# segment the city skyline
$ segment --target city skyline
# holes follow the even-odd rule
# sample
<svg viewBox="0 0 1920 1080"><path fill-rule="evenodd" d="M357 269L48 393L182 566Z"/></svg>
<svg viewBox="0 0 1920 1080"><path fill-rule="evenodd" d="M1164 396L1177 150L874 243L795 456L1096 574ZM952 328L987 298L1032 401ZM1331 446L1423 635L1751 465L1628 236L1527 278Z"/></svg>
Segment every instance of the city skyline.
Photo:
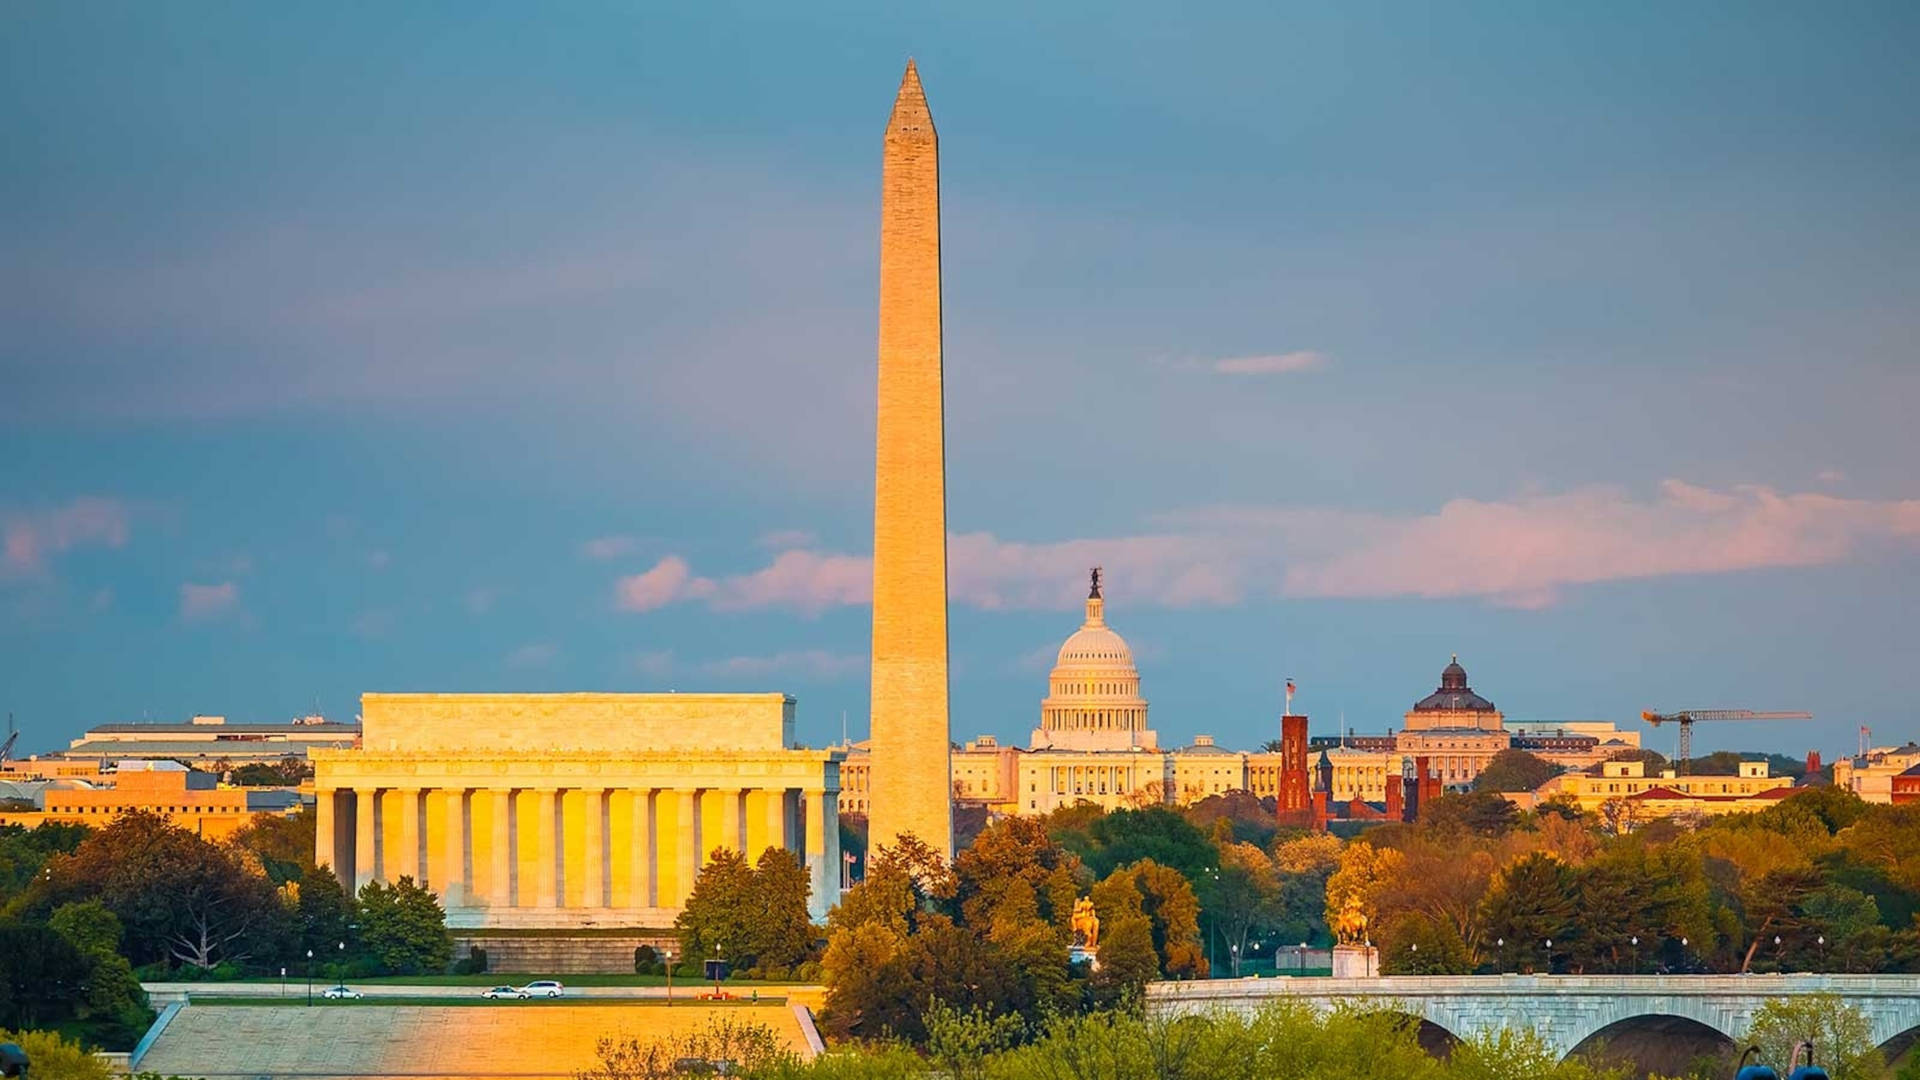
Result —
<svg viewBox="0 0 1920 1080"><path fill-rule="evenodd" d="M1134 645L1160 729L1248 747L1276 735L1282 679L1296 678L1316 733L1389 728L1453 652L1515 720L1635 720L1641 708L1812 709L1813 724L1721 725L1699 745L1837 755L1866 723L1882 744L1920 735L1908 665L1920 538L1919 437L1902 418L1916 391L1912 183L1912 74L1871 24L1913 20L1891 6L1799 53L1794 13L1750 12L1734 40L1705 12L1391 27L1328 14L1273 16L1289 65L1235 67L1176 37L1151 56L1122 48L1123 31L1041 24L1023 48L985 31L888 18L804 80L782 34L817 42L825 26L594 12L562 25L495 11L458 34L406 22L320 27L237 9L211 38L167 43L165 12L133 12L104 31L74 13L39 11L0 50L14 92L0 109L34 148L0 171L8 230L0 395L0 682L28 749L53 749L92 724L213 712L255 721L319 710L344 720L363 690L783 690L797 695L802 739L865 735L878 141L888 92L909 52L938 89L945 173L953 735L1017 737L1035 724L1051 652L1072 628L1087 566L1107 567L1111 618ZM97 32L98 84L62 59ZM1493 43L1482 69L1449 71L1480 33ZM303 64L275 70L275 49L305 31ZM1705 40L1721 63L1706 74L1687 47ZM1578 64L1546 62L1578 37ZM1764 96L1789 80L1793 111Z"/></svg>

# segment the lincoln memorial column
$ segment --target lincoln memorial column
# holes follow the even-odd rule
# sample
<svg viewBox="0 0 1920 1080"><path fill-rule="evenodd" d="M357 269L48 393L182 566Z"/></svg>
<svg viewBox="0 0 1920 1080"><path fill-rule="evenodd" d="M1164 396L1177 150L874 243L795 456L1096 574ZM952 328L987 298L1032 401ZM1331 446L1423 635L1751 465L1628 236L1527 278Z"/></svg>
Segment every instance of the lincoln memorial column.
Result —
<svg viewBox="0 0 1920 1080"><path fill-rule="evenodd" d="M607 900L604 869L607 857L604 826L605 794L601 788L586 788L581 791L584 817L582 868L582 906L590 908L607 907Z"/></svg>
<svg viewBox="0 0 1920 1080"><path fill-rule="evenodd" d="M537 870L535 907L553 908L558 906L558 890L556 830L558 824L556 788L541 788L537 791L537 819L535 825Z"/></svg>
<svg viewBox="0 0 1920 1080"><path fill-rule="evenodd" d="M782 789L775 789L764 792L766 819L766 846L784 848L788 847L786 827L786 792Z"/></svg>
<svg viewBox="0 0 1920 1080"><path fill-rule="evenodd" d="M334 789L316 789L316 828L315 855L316 863L326 866L339 878L345 871L338 847L338 840L335 817L337 794Z"/></svg>
<svg viewBox="0 0 1920 1080"><path fill-rule="evenodd" d="M491 906L506 907L514 903L513 878L516 860L512 817L514 794L511 789L492 789L490 862L488 899Z"/></svg>
<svg viewBox="0 0 1920 1080"><path fill-rule="evenodd" d="M838 866L829 857L826 832L828 807L832 804L823 789L809 789L805 793L805 862L810 874L811 890L809 901L810 915L816 919L823 918L828 905L825 901L829 884L837 884Z"/></svg>
<svg viewBox="0 0 1920 1080"><path fill-rule="evenodd" d="M445 907L469 906L472 884L468 861L467 791L464 787L444 790L445 826L442 853L443 876L438 880L438 891Z"/></svg>
<svg viewBox="0 0 1920 1080"><path fill-rule="evenodd" d="M354 880L353 887L355 892L376 878L378 855L377 790L372 788L356 789Z"/></svg>
<svg viewBox="0 0 1920 1080"><path fill-rule="evenodd" d="M388 881L396 881L403 876L411 877L416 884L426 885L426 873L420 857L421 847L421 791L417 788L406 788L399 791L401 802L399 854L387 871Z"/></svg>
<svg viewBox="0 0 1920 1080"><path fill-rule="evenodd" d="M632 829L630 841L630 864L628 906L634 908L656 907L653 895L657 855L654 838L653 791L635 790L630 793L632 810Z"/></svg>
<svg viewBox="0 0 1920 1080"><path fill-rule="evenodd" d="M672 904L663 906L681 907L691 894L702 860L698 792L691 789L676 790L676 818L677 832L675 889Z"/></svg>
<svg viewBox="0 0 1920 1080"><path fill-rule="evenodd" d="M741 807L743 792L739 789L721 789L708 793L720 799L720 835L713 846L718 847L723 846L738 852L744 852L745 846L742 836L742 820Z"/></svg>

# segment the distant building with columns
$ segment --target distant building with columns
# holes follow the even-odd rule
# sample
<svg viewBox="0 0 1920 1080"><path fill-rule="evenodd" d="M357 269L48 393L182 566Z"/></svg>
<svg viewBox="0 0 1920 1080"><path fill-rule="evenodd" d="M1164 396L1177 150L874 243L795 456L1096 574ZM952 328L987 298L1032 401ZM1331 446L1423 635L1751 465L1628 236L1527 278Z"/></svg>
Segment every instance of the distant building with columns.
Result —
<svg viewBox="0 0 1920 1080"><path fill-rule="evenodd" d="M312 750L317 800L316 856L352 888L411 877L437 892L455 928L662 928L681 911L699 870L717 847L742 849L752 861L768 847L788 849L811 870L810 912L819 920L839 899L839 751L802 749L793 738L795 699L781 694L363 694L360 748Z"/></svg>

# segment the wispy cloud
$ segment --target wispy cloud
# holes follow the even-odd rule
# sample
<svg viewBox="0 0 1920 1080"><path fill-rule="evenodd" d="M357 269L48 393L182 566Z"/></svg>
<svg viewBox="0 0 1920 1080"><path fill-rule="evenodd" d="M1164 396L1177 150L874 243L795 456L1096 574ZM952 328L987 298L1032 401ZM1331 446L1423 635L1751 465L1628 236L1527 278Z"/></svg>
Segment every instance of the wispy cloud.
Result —
<svg viewBox="0 0 1920 1080"><path fill-rule="evenodd" d="M621 557L633 551L636 546L635 538L627 535L608 535L589 540L582 545L581 550L583 557L598 561L603 561Z"/></svg>
<svg viewBox="0 0 1920 1080"><path fill-rule="evenodd" d="M464 598L464 605L469 614L477 616L491 613L501 593L498 589L490 587L478 587L469 590Z"/></svg>
<svg viewBox="0 0 1920 1080"><path fill-rule="evenodd" d="M953 601L980 609L1069 609L1079 602L1086 567L1104 565L1111 593L1133 603L1173 607L1228 606L1256 596L1477 598L1500 605L1534 608L1550 605L1569 587L1624 580L1838 563L1876 545L1920 547L1920 500L1860 500L1747 485L1718 491L1670 479L1649 500L1610 486L1503 500L1454 499L1431 512L1399 515L1313 507L1220 506L1162 516L1159 531L1137 535L1032 543L1005 540L984 532L949 537L949 585ZM641 611L697 600L716 610L783 608L809 613L871 601L871 560L867 556L789 549L756 571L712 578L695 575L684 559L674 555L617 585L622 608Z"/></svg>
<svg viewBox="0 0 1920 1080"><path fill-rule="evenodd" d="M183 583L179 588L179 617L186 622L206 622L230 616L239 610L240 594L238 586L232 580L215 584Z"/></svg>
<svg viewBox="0 0 1920 1080"><path fill-rule="evenodd" d="M1329 362L1328 355L1316 351L1304 350L1278 354L1255 355L1218 359L1212 362L1211 369L1217 373L1235 375L1269 375L1305 372L1324 368Z"/></svg>
<svg viewBox="0 0 1920 1080"><path fill-rule="evenodd" d="M44 573L52 557L81 546L123 547L128 539L130 513L124 503L110 498L83 496L71 500L63 505L39 511L0 514L0 576L30 576Z"/></svg>

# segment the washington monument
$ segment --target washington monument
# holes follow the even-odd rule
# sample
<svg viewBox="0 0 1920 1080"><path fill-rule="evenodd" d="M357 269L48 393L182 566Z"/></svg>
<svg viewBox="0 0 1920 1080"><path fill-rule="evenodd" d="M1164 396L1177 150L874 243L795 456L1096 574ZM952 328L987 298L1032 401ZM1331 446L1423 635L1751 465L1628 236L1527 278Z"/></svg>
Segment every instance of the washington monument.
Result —
<svg viewBox="0 0 1920 1080"><path fill-rule="evenodd" d="M908 61L884 139L878 344L878 393L871 691L871 808L869 850L876 852L909 832L949 860L952 855L949 754L949 705L939 195L937 137L915 65Z"/></svg>

